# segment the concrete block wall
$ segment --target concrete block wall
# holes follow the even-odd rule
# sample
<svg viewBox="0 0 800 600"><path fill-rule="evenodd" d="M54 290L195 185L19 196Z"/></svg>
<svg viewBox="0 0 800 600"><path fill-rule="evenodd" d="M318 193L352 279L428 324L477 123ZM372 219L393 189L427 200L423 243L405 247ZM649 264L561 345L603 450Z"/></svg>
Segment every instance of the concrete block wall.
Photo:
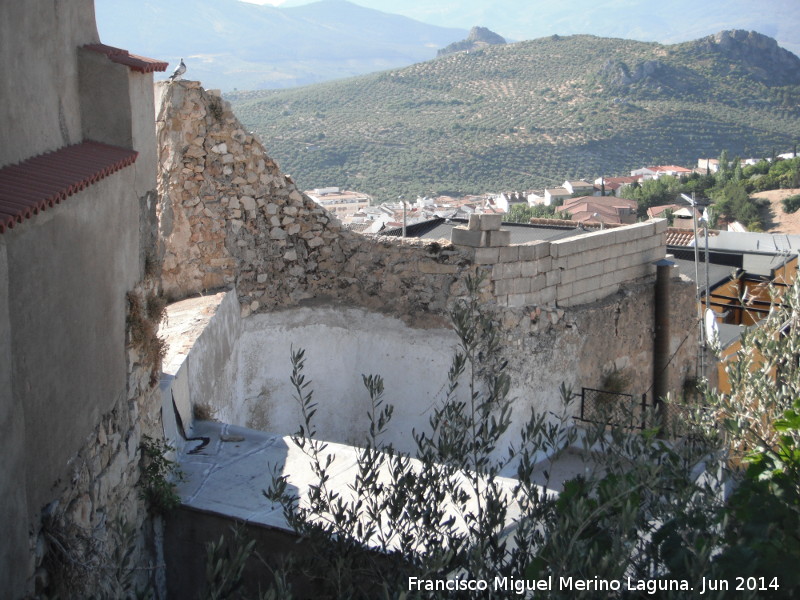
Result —
<svg viewBox="0 0 800 600"><path fill-rule="evenodd" d="M665 235L668 221L659 219L613 229L595 231L553 242L537 241L518 245L496 246L484 246L472 248L472 258L475 263L490 268L494 297L499 305L513 307L552 305L566 307L595 302L617 292L621 286L646 280L655 274L654 262L666 255ZM458 240L454 232L454 243Z"/></svg>

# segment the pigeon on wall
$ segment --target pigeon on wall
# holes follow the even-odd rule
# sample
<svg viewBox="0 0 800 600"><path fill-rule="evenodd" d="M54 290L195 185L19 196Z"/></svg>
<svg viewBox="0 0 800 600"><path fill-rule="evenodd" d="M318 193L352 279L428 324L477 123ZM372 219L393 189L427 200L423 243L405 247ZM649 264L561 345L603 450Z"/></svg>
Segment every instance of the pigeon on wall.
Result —
<svg viewBox="0 0 800 600"><path fill-rule="evenodd" d="M180 64L176 68L173 73L169 78L170 81L174 81L179 80L186 70L186 65L181 57Z"/></svg>

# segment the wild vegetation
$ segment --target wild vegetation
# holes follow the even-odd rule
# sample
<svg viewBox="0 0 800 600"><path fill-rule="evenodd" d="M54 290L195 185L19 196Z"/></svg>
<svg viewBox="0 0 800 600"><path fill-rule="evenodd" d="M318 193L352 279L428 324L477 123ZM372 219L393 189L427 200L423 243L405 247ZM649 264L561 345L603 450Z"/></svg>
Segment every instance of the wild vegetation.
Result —
<svg viewBox="0 0 800 600"><path fill-rule="evenodd" d="M754 47L745 49L764 61L763 72L748 68L741 57L704 42L665 45L582 35L545 38L451 55L402 69L291 90L234 93L228 96L239 118L263 137L273 158L305 189L332 185L364 191L381 201L418 195L473 193L552 186L569 179L621 174L648 164L694 164L699 157L717 157L724 148L741 157L762 157L791 148L800 136L800 81L786 75L786 69L769 69L771 58Z"/></svg>
<svg viewBox="0 0 800 600"><path fill-rule="evenodd" d="M545 206L543 205L531 206L523 204L517 204L510 207L509 211L504 218L504 221L518 223L529 223L532 218L543 218L569 220L571 215L568 212L556 214L555 210L556 206Z"/></svg>
<svg viewBox="0 0 800 600"><path fill-rule="evenodd" d="M800 349L800 283L794 285L761 326L744 333L742 348L728 369L733 391L728 396L704 387L694 391L692 405L664 399L666 409L647 415L648 429L629 431L601 418L578 436L567 418L533 412L529 415L512 415L508 376L497 354L498 341L492 315L473 300L454 308L452 319L461 343L454 356L447 393L430 418L431 434L413 433L419 449L413 459L380 441L393 413L378 376L363 377L372 402L367 415L368 433L357 457L358 477L345 492L330 485L334 459L324 443L314 439L314 414L319 401L303 374L304 352L293 352L293 380L304 421L293 441L309 456L315 477L308 498L301 503L285 477L275 477L266 497L283 505L285 517L303 541L303 551L287 555L285 562L261 570L276 586L259 597L291 598L295 583L305 590L297 597L344 598L495 598L498 578L507 595L525 593L527 581L568 578L590 582L618 582L621 598L653 598L720 598L795 598L800 590L800 542L800 368L796 359ZM538 455L557 455L580 438L589 457L584 474L567 481L561 494L547 494L532 481ZM535 595L544 598L597 598L608 594L593 586L566 589L559 584ZM505 451L502 440L512 418L526 421L519 439ZM517 481L502 479L500 471L515 464ZM455 393L461 379L469 388L464 401ZM453 582L448 589L426 587L437 580ZM562 388L562 398L568 406L573 394ZM486 588L471 587L469 582L486 582ZM241 585L236 597L248 597ZM235 565L246 560L239 552Z"/></svg>
<svg viewBox="0 0 800 600"><path fill-rule="evenodd" d="M742 167L738 157L730 159L728 151L723 151L719 159L719 171L715 173L699 174L679 178L664 176L656 180L649 180L623 188L621 193L623 197L637 201L639 217L645 217L648 207L674 203L680 194L693 194L700 205L708 205L710 225L716 228L722 218L738 221L752 231L761 231L763 226L759 202L749 197L751 193L780 188L792 188L800 186L800 159L761 161L755 164ZM784 206L791 208L793 196L784 200Z"/></svg>

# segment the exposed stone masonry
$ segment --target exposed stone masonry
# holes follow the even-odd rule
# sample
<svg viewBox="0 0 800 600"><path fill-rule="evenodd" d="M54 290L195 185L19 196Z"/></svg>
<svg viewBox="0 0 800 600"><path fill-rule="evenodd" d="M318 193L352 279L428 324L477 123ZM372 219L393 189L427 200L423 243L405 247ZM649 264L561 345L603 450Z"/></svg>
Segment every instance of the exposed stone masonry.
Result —
<svg viewBox="0 0 800 600"><path fill-rule="evenodd" d="M500 228L500 215L483 215L468 228L454 228L453 243L371 238L343 229L335 218L301 192L289 177L282 174L253 134L245 132L225 101L191 81L158 84L161 100L158 122L162 234L165 241L163 285L168 297L175 299L235 285L244 315L310 301L339 302L392 313L412 323L430 322L445 313L449 302L464 294L463 276L483 270L488 275L483 290L484 299L500 306L571 306L594 302L618 291L621 286L650 278L655 271L650 263L663 257L663 236L667 222L649 222L630 227L597 231L560 241L510 245L508 232Z"/></svg>
<svg viewBox="0 0 800 600"><path fill-rule="evenodd" d="M136 590L163 590L166 575L158 547L159 525L151 519L146 506L140 495L141 445L144 434L158 440L163 437L161 422L161 392L152 380L152 359L129 341L127 350L128 366L128 395L119 399L113 409L100 417L99 423L86 438L81 450L68 461L69 479L57 482L53 492L57 499L47 506L36 530L31 532L33 587L38 597L41 592L46 598L53 592L75 597L85 597L105 594L109 597L121 597ZM154 292L155 280L147 279L130 292L143 299ZM130 579L120 582L118 569L124 568L121 558L130 551L128 570L135 564L138 569L122 573ZM125 528L129 528L130 535L126 536Z"/></svg>
<svg viewBox="0 0 800 600"><path fill-rule="evenodd" d="M464 293L460 275L477 270L467 252L442 244L419 241L379 241L345 230L334 217L301 192L267 155L258 139L243 130L225 101L201 88L196 81L157 84L162 97L157 125L160 157L161 231L165 244L163 283L166 296L175 299L235 284L244 314L293 305L310 299L359 304L367 308L389 312L418 323L444 311L450 298Z"/></svg>

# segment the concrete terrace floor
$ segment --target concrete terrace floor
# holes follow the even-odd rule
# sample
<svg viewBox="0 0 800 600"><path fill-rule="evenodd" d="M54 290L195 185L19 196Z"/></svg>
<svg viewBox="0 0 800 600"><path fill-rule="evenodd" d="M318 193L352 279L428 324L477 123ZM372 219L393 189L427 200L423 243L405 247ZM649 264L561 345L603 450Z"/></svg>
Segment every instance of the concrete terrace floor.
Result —
<svg viewBox="0 0 800 600"><path fill-rule="evenodd" d="M306 497L310 485L316 482L308 457L294 445L290 438L222 423L207 421L196 421L191 437L208 437L209 443L194 454L188 453L202 444L199 440L186 442L185 451L177 457L184 478L176 484L184 506L197 510L222 515L252 524L289 530L280 506L272 504L262 493L270 486L274 470L287 475L290 489L301 498ZM560 493L564 481L586 471L586 462L579 453L565 452L556 462L545 461L536 471L534 481L551 493ZM323 455L330 453L336 458L329 469L329 485L346 498L350 493L349 485L355 480L357 472L357 448L329 442ZM502 484L510 489L516 482L510 478L501 478ZM551 477L545 486L545 470Z"/></svg>

